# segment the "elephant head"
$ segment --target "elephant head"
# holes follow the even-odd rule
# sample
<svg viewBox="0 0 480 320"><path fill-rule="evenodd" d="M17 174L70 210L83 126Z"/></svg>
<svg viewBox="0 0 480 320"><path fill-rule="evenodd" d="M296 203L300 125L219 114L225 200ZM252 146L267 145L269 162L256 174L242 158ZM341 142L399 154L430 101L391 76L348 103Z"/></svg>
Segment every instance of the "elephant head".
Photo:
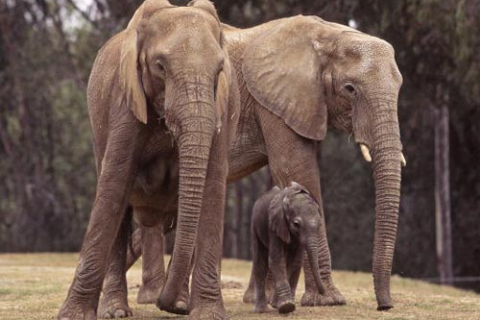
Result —
<svg viewBox="0 0 480 320"><path fill-rule="evenodd" d="M177 145L179 157L179 190L177 231L171 271L168 276L168 281L182 284L187 275L196 239L207 171L212 146L225 121L228 107L234 104L233 99L239 97L233 93L235 77L229 61L228 53L222 46L222 34L217 14L211 2L204 0L191 1L186 7L173 6L165 0L147 0L135 13L126 30L121 52L119 78L126 100L135 116L143 123L164 121ZM172 304L178 292L168 292L164 298L166 304Z"/></svg>
<svg viewBox="0 0 480 320"><path fill-rule="evenodd" d="M376 191L376 217L373 258L373 273L375 289L379 311L393 307L390 296L390 278L396 237L400 196L401 164L406 163L402 154L397 111L398 96L402 79L394 58L394 51L391 45L382 40L341 25L324 21L317 17L296 16L267 31L250 43L244 53L243 72L249 90L258 101L270 111L283 119L288 126L298 134L308 139L321 140L326 136L327 124L353 135L367 161L372 162L374 183Z"/></svg>
<svg viewBox="0 0 480 320"><path fill-rule="evenodd" d="M272 200L269 207L269 226L272 232L287 244L291 243L292 239L297 239L306 250L308 259L313 272L314 277L319 293L324 295L325 289L322 282L318 264L320 241L318 232L322 220L320 216L320 211L318 203L314 200L306 188L297 183L293 182L291 186L280 191Z"/></svg>

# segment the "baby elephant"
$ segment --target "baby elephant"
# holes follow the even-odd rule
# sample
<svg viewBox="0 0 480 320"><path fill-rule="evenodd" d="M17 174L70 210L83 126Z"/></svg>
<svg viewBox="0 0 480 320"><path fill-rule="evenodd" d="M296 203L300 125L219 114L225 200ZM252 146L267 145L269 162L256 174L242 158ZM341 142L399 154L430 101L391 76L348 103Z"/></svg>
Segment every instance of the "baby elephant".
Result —
<svg viewBox="0 0 480 320"><path fill-rule="evenodd" d="M282 189L276 187L258 199L254 206L252 219L253 273L255 285L255 312L264 312L268 310L265 289L265 284L268 271L272 274L275 291L275 297L272 305L278 308L279 313L288 313L295 310L294 297L302 265L305 249L312 270L318 270L313 274L320 294L325 294L325 289L321 280L318 264L318 256L320 240L318 234L321 221L319 206L315 200L305 188L298 183L292 182L292 186Z"/></svg>

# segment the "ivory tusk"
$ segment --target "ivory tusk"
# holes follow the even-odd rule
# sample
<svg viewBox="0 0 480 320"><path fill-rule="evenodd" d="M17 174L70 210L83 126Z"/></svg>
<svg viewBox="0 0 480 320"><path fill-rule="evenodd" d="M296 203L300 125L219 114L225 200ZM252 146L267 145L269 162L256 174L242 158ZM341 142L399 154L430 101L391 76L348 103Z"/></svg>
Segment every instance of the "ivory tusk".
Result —
<svg viewBox="0 0 480 320"><path fill-rule="evenodd" d="M402 152L401 155L401 164L404 168L406 165L406 160Z"/></svg>
<svg viewBox="0 0 480 320"><path fill-rule="evenodd" d="M370 153L370 152L367 146L363 144L360 144L360 146L361 152L364 158L367 162L371 162L372 160Z"/></svg>

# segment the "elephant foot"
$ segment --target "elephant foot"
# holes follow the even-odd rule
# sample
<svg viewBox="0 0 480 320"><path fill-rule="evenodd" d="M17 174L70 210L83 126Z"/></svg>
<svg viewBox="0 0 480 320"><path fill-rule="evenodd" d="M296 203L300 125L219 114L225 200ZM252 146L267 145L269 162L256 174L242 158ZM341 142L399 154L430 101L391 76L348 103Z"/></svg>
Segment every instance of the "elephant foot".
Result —
<svg viewBox="0 0 480 320"><path fill-rule="evenodd" d="M128 306L128 302L126 296L122 294L103 294L100 300L98 310L98 314L99 318L106 319L126 318L133 316L132 309Z"/></svg>
<svg viewBox="0 0 480 320"><path fill-rule="evenodd" d="M179 297L171 306L169 305L162 304L162 303L160 299L157 300L156 305L159 309L170 313L182 315L187 315L189 314L188 305L188 299L184 297Z"/></svg>
<svg viewBox="0 0 480 320"><path fill-rule="evenodd" d="M200 307L196 307L191 311L189 316L189 320L230 320L223 305L217 303L215 304L206 304Z"/></svg>
<svg viewBox="0 0 480 320"><path fill-rule="evenodd" d="M91 303L83 303L76 299L67 298L61 308L57 317L58 320L97 320L96 311Z"/></svg>
<svg viewBox="0 0 480 320"><path fill-rule="evenodd" d="M331 280L323 282L327 284L326 286L326 290L325 294L319 294L316 290L308 288L303 295L301 299L301 306L325 306L346 305L346 300L340 292L335 286Z"/></svg>
<svg viewBox="0 0 480 320"><path fill-rule="evenodd" d="M278 312L281 314L284 314L292 312L295 310L295 305L293 301L294 300L285 300L278 304L277 305Z"/></svg>
<svg viewBox="0 0 480 320"><path fill-rule="evenodd" d="M245 292L243 296L243 302L247 304L251 304L255 302L255 298L254 289L249 287Z"/></svg>
<svg viewBox="0 0 480 320"><path fill-rule="evenodd" d="M166 290L160 289L160 293L161 294L157 295L156 305L159 309L167 312L182 315L186 315L190 313L188 307L190 298L189 293L188 282L186 282L182 289L177 297L172 296L170 292L170 295ZM173 303L168 302L173 300Z"/></svg>
<svg viewBox="0 0 480 320"><path fill-rule="evenodd" d="M164 284L158 285L154 285L150 283L148 284L142 284L139 290L137 297L137 303L140 304L155 304L161 292L163 285Z"/></svg>
<svg viewBox="0 0 480 320"><path fill-rule="evenodd" d="M263 313L268 312L268 305L266 301L259 301L255 303L255 313Z"/></svg>

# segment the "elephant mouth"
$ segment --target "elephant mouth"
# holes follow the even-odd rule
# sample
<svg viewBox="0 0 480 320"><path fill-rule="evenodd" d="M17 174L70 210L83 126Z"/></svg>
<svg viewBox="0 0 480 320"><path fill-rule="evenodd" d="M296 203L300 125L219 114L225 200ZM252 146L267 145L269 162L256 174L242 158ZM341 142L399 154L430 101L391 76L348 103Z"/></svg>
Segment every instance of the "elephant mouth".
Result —
<svg viewBox="0 0 480 320"><path fill-rule="evenodd" d="M372 162L372 157L370 152L370 148L364 143L359 143L361 153L366 162ZM406 165L406 160L402 151L400 154L400 158L401 164L404 168Z"/></svg>

